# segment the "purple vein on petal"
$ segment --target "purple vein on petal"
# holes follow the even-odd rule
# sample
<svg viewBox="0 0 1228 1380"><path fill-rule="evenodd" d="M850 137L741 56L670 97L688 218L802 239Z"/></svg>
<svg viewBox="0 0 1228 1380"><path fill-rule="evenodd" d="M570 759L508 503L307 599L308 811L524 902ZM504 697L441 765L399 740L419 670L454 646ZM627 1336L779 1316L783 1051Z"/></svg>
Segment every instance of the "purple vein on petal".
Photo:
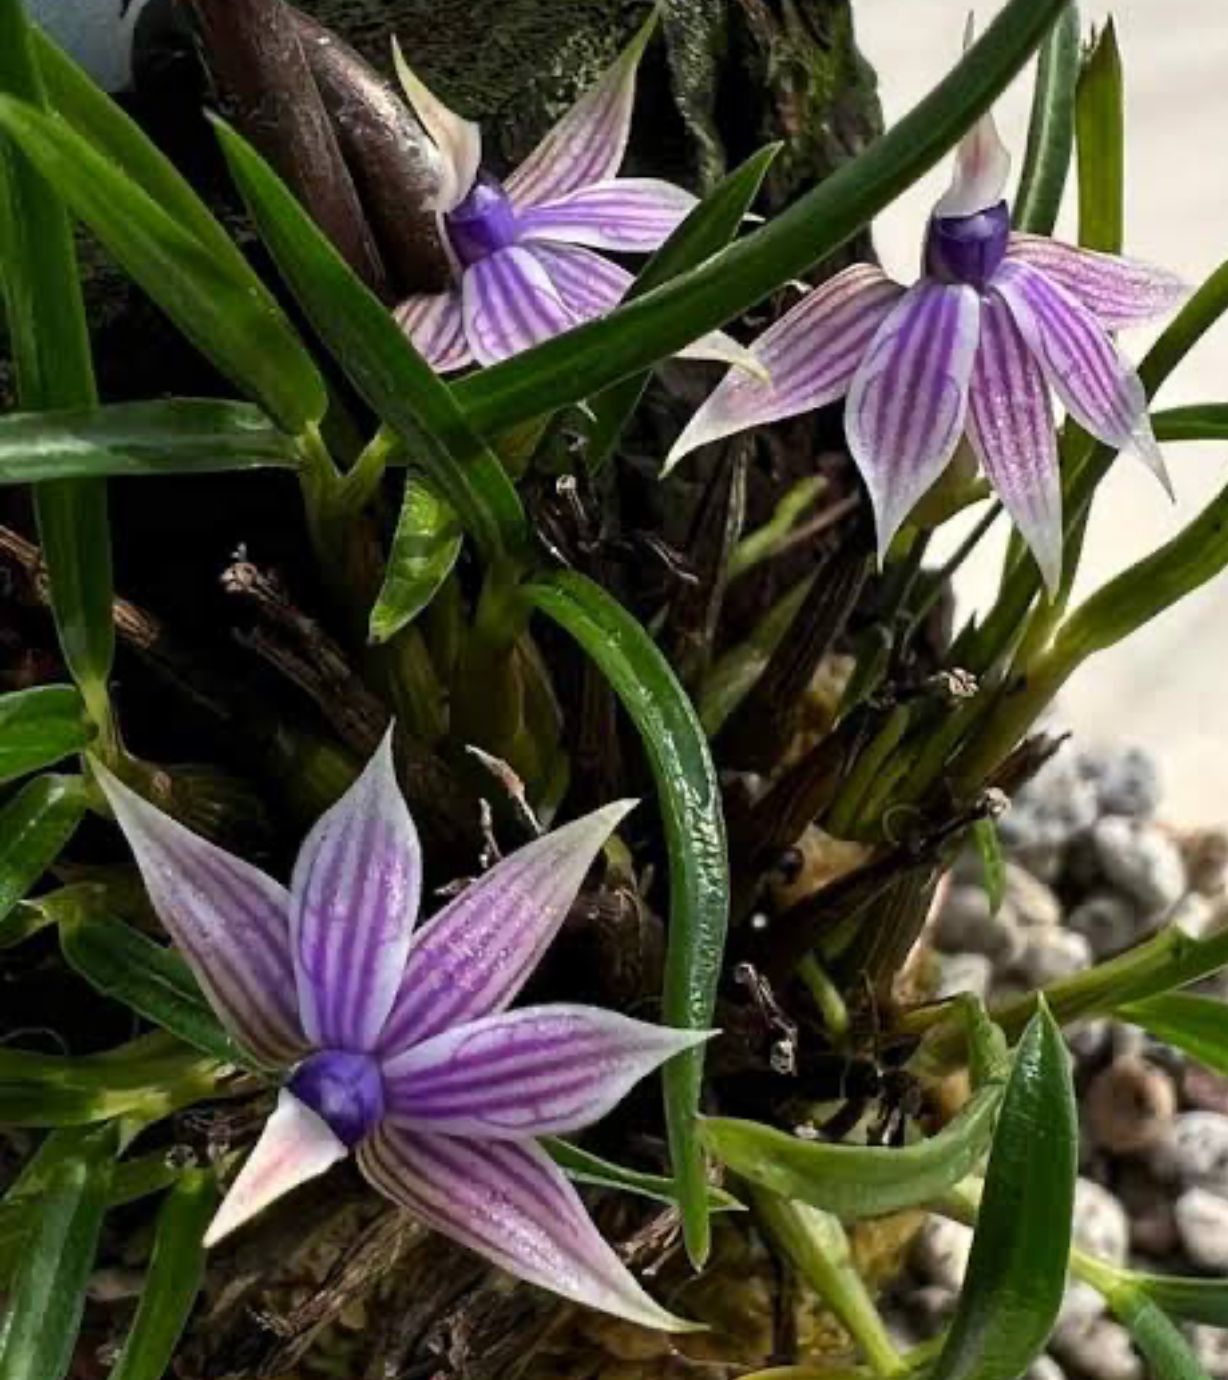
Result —
<svg viewBox="0 0 1228 1380"><path fill-rule="evenodd" d="M1144 323L1168 311L1188 294L1189 289L1179 277L1165 270L1134 259L1100 253L1034 235L1016 233L1012 235L1006 256L1037 268L1089 310L1106 330L1118 330Z"/></svg>
<svg viewBox="0 0 1228 1380"><path fill-rule="evenodd" d="M483 365L493 364L569 329L575 323L541 263L526 248L514 246L497 251L467 268L462 279L462 298L466 336L475 358Z"/></svg>
<svg viewBox="0 0 1228 1380"><path fill-rule="evenodd" d="M1134 450L1155 473L1171 494L1171 485L1148 419L1145 391L1133 367L1124 358L1099 322L1082 304L1041 271L1019 260L1007 260L997 269L991 289L1004 300L1030 349L1051 385L1075 420L1096 438L1113 447Z"/></svg>
<svg viewBox="0 0 1228 1380"><path fill-rule="evenodd" d="M254 866L199 837L132 791L96 761L92 767L135 857L155 911L193 971L215 1011L237 1040L261 1062L273 1065L288 1063L302 1054L307 1044L298 1020L288 926L288 893L281 885Z"/></svg>
<svg viewBox="0 0 1228 1380"><path fill-rule="evenodd" d="M389 1057L452 1026L504 1010L520 991L556 934L589 869L608 838L635 802L616 802L549 833L513 853L467 887L414 936L407 959L404 979L381 1039L381 1051Z"/></svg>
<svg viewBox="0 0 1228 1380"><path fill-rule="evenodd" d="M577 1192L539 1146L531 1141L478 1141L421 1133L386 1123L358 1148L359 1167L375 1187L441 1233L474 1250L513 1275L576 1301L651 1328L688 1331L693 1326L667 1313L638 1284L591 1222Z"/></svg>
<svg viewBox="0 0 1228 1380"><path fill-rule="evenodd" d="M991 295L982 302L981 335L969 391L968 434L987 476L1035 556L1051 594L1060 583L1062 556L1062 501L1057 449L1049 390L1044 378L1004 303Z"/></svg>
<svg viewBox="0 0 1228 1380"><path fill-rule="evenodd" d="M585 1126L607 1114L643 1076L672 1056L705 1040L708 1034L656 1026L593 1007L559 1004L498 1014L450 1029L383 1062L383 1075L390 1116L398 1122L449 1135L504 1138L558 1134Z"/></svg>
<svg viewBox="0 0 1228 1380"><path fill-rule="evenodd" d="M544 239L621 252L647 252L659 248L698 203L693 193L666 181L650 178L621 178L582 187L566 196L537 205L519 214L520 233L524 240Z"/></svg>
<svg viewBox="0 0 1228 1380"><path fill-rule="evenodd" d="M523 247L542 265L570 314L578 321L589 320L611 311L622 299L634 279L630 272L601 255L579 246L537 242L527 244Z"/></svg>
<svg viewBox="0 0 1228 1380"><path fill-rule="evenodd" d="M639 59L656 25L656 8L625 50L586 93L573 104L506 181L506 189L518 209L525 209L546 200L562 196L580 187L614 177L622 163L629 135Z"/></svg>
<svg viewBox="0 0 1228 1380"><path fill-rule="evenodd" d="M614 309L620 302L634 280L632 274L599 254L579 246L538 241L525 244L524 248L542 264L559 293L567 310L579 321L592 319ZM753 353L721 331L712 331L677 352L679 358L707 360L737 365L742 372L760 369Z"/></svg>
<svg viewBox="0 0 1228 1380"><path fill-rule="evenodd" d="M878 329L854 375L849 392L844 422L851 452L867 486L875 514L880 561L907 515L946 467L959 441L966 413L967 390L978 338L980 298L973 288L920 281L900 299Z"/></svg>
<svg viewBox="0 0 1228 1380"><path fill-rule="evenodd" d="M767 383L747 375L744 370L730 371L693 417L666 458L665 473L693 449L740 431L792 417L830 403L845 393L868 344L903 290L872 265L854 265L807 294L753 343L752 352L768 372Z"/></svg>
<svg viewBox="0 0 1228 1380"><path fill-rule="evenodd" d="M417 834L395 776L390 729L362 774L339 801L318 821L300 850L291 885L291 934L301 1013L306 1033L318 1044L363 1051L374 1046L400 985L420 898L421 860Z"/></svg>
<svg viewBox="0 0 1228 1380"><path fill-rule="evenodd" d="M471 364L473 360L464 332L464 323L459 290L445 293L413 295L405 299L394 311L395 318L423 358L439 373L451 372Z"/></svg>

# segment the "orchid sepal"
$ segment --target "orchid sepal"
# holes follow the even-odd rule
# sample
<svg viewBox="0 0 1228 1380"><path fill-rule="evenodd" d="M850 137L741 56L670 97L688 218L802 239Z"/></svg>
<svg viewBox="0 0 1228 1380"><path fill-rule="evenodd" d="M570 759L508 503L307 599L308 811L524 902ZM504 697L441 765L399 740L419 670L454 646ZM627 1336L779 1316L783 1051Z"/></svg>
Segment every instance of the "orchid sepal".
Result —
<svg viewBox="0 0 1228 1380"><path fill-rule="evenodd" d="M691 1327L655 1304L598 1233L576 1192L532 1137L581 1129L610 1110L641 1077L710 1034L663 1028L587 1006L561 1005L508 1010L562 924L590 867L634 801L617 802L541 837L500 861L415 934L422 863L412 819L396 783L390 734L355 783L312 829L287 888L193 834L97 768L163 922L192 965L212 1006L239 1039L285 1073L276 1107L226 1196L205 1238L211 1246L250 1221L270 1204L353 1153L374 1187L518 1277L644 1325L673 1331ZM446 1168L459 1156L473 1172L450 1180Z"/></svg>

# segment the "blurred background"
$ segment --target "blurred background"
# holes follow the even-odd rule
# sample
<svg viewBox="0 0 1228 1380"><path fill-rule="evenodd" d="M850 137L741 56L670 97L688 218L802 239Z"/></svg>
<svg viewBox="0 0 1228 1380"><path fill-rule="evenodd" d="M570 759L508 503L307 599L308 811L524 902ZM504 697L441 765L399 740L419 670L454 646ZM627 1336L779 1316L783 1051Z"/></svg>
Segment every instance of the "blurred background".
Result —
<svg viewBox="0 0 1228 1380"><path fill-rule="evenodd" d="M1083 0L1083 22L1100 24L1111 10L1117 26L1126 86L1126 252L1168 266L1196 285L1228 255L1228 8L1217 0ZM1223 823L1228 816L1228 577L1228 572L1132 638L1084 667L1063 693L1054 721L1073 731L1080 745L1136 743L1157 759L1164 775L1165 814L1176 823ZM1173 506L1139 461L1124 457L1102 489L1091 523L1076 595L1092 589L1175 533L1228 478L1228 443L1184 443L1166 450L1179 501ZM859 42L879 76L885 119L891 123L927 91L959 53L967 0L853 0ZM886 269L907 280L915 274L924 220L950 175L944 164L893 205L876 225L876 242ZM1228 398L1228 321L1218 323L1158 395L1163 406ZM983 606L992 597L1005 544L1006 526L1001 522L964 570L958 592L965 608ZM1021 166L1030 96L1030 70L1003 98L996 110L1003 137ZM1125 351L1136 360L1156 331L1134 331L1121 338ZM1073 205L1066 207L1058 232L1074 237ZM976 6L978 23L987 23L998 6ZM967 529L952 522L949 546Z"/></svg>

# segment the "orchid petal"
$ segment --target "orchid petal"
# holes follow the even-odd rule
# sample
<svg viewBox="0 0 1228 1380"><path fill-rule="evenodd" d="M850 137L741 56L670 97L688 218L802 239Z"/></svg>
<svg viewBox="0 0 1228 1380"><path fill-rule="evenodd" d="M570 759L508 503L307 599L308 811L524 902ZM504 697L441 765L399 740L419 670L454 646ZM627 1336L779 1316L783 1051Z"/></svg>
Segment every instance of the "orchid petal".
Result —
<svg viewBox="0 0 1228 1380"><path fill-rule="evenodd" d="M524 248L515 246L496 251L467 268L462 279L462 299L466 336L475 358L483 365L496 363L571 328L575 323L542 265Z"/></svg>
<svg viewBox="0 0 1228 1380"><path fill-rule="evenodd" d="M542 240L560 241L620 252L646 252L658 249L694 208L698 199L685 189L657 178L621 178L588 184L567 195L537 204L519 214L519 231L523 241Z"/></svg>
<svg viewBox="0 0 1228 1380"><path fill-rule="evenodd" d="M634 281L634 275L626 269L599 254L578 246L538 242L525 244L524 248L542 265L571 315L579 322L593 319L615 309Z"/></svg>
<svg viewBox="0 0 1228 1380"><path fill-rule="evenodd" d="M981 335L969 391L968 433L986 474L1037 561L1051 594L1060 583L1062 556L1062 503L1057 447L1048 386L1005 304L992 296L982 302Z"/></svg>
<svg viewBox="0 0 1228 1380"><path fill-rule="evenodd" d="M656 8L625 50L590 89L575 102L506 181L506 189L518 209L525 209L615 176L623 160L630 131L638 63L656 24Z"/></svg>
<svg viewBox="0 0 1228 1380"><path fill-rule="evenodd" d="M388 1110L395 1122L435 1133L501 1139L558 1134L585 1127L607 1114L641 1078L669 1058L709 1038L708 1033L669 1029L589 1006L561 1004L517 1009L451 1028L385 1062L382 1067Z"/></svg>
<svg viewBox="0 0 1228 1380"><path fill-rule="evenodd" d="M666 458L665 473L692 450L735 433L802 414L834 401L845 393L871 339L903 291L874 266L861 264L852 266L810 292L756 340L751 351L768 372L770 382L764 383L731 371L693 416Z"/></svg>
<svg viewBox="0 0 1228 1380"><path fill-rule="evenodd" d="M437 373L449 373L472 364L473 358L465 336L460 293L455 292L410 295L394 311L395 318L417 350Z"/></svg>
<svg viewBox="0 0 1228 1380"><path fill-rule="evenodd" d="M1037 268L1088 309L1107 330L1119 330L1143 323L1165 313L1188 293L1188 287L1176 274L1137 260L1076 247L1039 236L1019 233L1012 234L1006 256Z"/></svg>
<svg viewBox="0 0 1228 1380"><path fill-rule="evenodd" d="M1000 138L991 110L986 110L962 138L956 150L956 162L950 187L936 205L934 214L940 216L964 216L976 214L996 204L1002 199L1010 171L1010 155ZM974 40L974 17L969 13L965 27L963 46L966 52Z"/></svg>
<svg viewBox="0 0 1228 1380"><path fill-rule="evenodd" d="M934 214L943 217L969 216L988 209L1001 201L1010 171L1010 156L998 133L992 114L988 111L977 120L961 141L956 151L956 163L951 184L934 208Z"/></svg>
<svg viewBox="0 0 1228 1380"><path fill-rule="evenodd" d="M320 1175L348 1154L346 1147L319 1115L283 1088L279 1095L277 1105L205 1234L203 1244L209 1248L296 1187Z"/></svg>
<svg viewBox="0 0 1228 1380"><path fill-rule="evenodd" d="M547 834L512 853L471 884L415 935L411 944L401 988L380 1040L384 1054L392 1056L453 1026L502 1011L515 999L558 931L589 869L613 830L634 805L621 800Z"/></svg>
<svg viewBox="0 0 1228 1380"><path fill-rule="evenodd" d="M568 310L577 321L590 320L611 311L619 304L635 278L630 272L602 256L579 246L538 242L524 246L545 269ZM766 377L765 372L751 351L721 331L712 331L677 352L677 358L707 360L734 365L757 376Z"/></svg>
<svg viewBox="0 0 1228 1380"><path fill-rule="evenodd" d="M394 36L393 55L395 70L408 102L441 156L442 164L440 186L436 198L426 209L446 212L454 208L465 196L474 182L481 160L481 133L478 125L456 114L428 89L407 64L399 44Z"/></svg>
<svg viewBox="0 0 1228 1380"><path fill-rule="evenodd" d="M1144 388L1137 375L1092 313L1045 273L1020 260L1005 260L993 277L992 290L1005 301L1030 350L1073 418L1096 438L1113 447L1134 450L1156 474L1171 495L1171 485L1150 425Z"/></svg>
<svg viewBox="0 0 1228 1380"><path fill-rule="evenodd" d="M478 1141L424 1133L386 1122L357 1149L359 1167L374 1186L437 1231L475 1251L509 1273L572 1300L645 1326L663 1330L690 1330L694 1326L674 1317L652 1300L601 1237L573 1187L540 1147L531 1141Z"/></svg>
<svg viewBox="0 0 1228 1380"><path fill-rule="evenodd" d="M399 989L420 900L421 858L417 834L395 776L390 729L362 774L335 805L320 818L301 848L291 883L291 938L303 1026L313 1043L326 1047L365 1050L374 1046Z"/></svg>
<svg viewBox="0 0 1228 1380"><path fill-rule="evenodd" d="M922 280L903 295L880 325L854 375L848 394L845 425L851 453L867 486L875 514L880 561L907 515L945 468L960 441L966 413L967 392L977 346L980 299L974 288Z"/></svg>
<svg viewBox="0 0 1228 1380"><path fill-rule="evenodd" d="M239 1043L261 1062L273 1066L292 1062L308 1047L297 1016L288 922L289 899L285 888L257 868L196 835L128 788L96 761L92 768L134 855L154 909L192 969L215 1012Z"/></svg>

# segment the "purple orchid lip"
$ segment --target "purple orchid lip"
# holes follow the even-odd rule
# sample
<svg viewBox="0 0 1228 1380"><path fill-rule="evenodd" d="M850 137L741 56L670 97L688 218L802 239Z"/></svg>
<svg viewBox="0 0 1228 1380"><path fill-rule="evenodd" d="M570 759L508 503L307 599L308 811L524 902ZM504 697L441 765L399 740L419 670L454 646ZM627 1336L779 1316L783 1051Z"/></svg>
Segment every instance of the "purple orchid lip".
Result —
<svg viewBox="0 0 1228 1380"><path fill-rule="evenodd" d="M365 1138L383 1116L385 1097L379 1062L369 1054L333 1049L326 1049L312 1054L297 1066L288 1084L289 1091L319 1116L345 1145L352 1148Z"/></svg>
<svg viewBox="0 0 1228 1380"><path fill-rule="evenodd" d="M456 207L446 214L445 220L453 248L462 265L468 267L496 252L515 244L518 238L517 220L511 201L500 182L489 173L479 172L470 190Z"/></svg>
<svg viewBox="0 0 1228 1380"><path fill-rule="evenodd" d="M982 291L1002 263L1008 246L1011 228L1010 215L1005 200L971 215L931 217L927 233L925 251L925 269L931 277L941 282L966 285Z"/></svg>

